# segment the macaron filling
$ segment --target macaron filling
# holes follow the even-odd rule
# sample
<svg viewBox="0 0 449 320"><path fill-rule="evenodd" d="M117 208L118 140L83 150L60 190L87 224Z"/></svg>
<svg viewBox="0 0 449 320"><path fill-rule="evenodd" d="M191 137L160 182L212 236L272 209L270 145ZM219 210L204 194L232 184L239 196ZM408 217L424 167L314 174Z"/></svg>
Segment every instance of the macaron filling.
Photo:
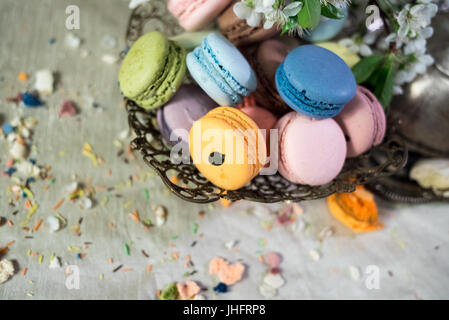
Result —
<svg viewBox="0 0 449 320"><path fill-rule="evenodd" d="M217 86L231 98L232 102L236 105L241 103L242 99L237 92L233 90L226 80L221 76L205 57L204 52L201 47L197 47L193 52L193 55L201 67L206 70L210 77Z"/></svg>
<svg viewBox="0 0 449 320"><path fill-rule="evenodd" d="M319 101L315 101L307 97L305 89L301 91L291 85L283 68L284 64L282 63L278 68L276 72L276 80L278 88L282 88L279 92L281 96L285 96L287 99L286 103L296 110L298 105L302 106L301 112L308 116L313 117L320 117L324 118L328 117L332 117L338 113L344 108L344 104L330 104L325 102Z"/></svg>
<svg viewBox="0 0 449 320"><path fill-rule="evenodd" d="M218 60L213 50L209 45L207 37L205 38L202 44L202 49L205 55L209 62L221 76L229 85L232 89L242 96L249 96L249 89L245 87L236 80L232 75Z"/></svg>
<svg viewBox="0 0 449 320"><path fill-rule="evenodd" d="M185 52L183 48L170 41L167 55L162 73L157 80L142 93L138 95L135 99L137 103L145 107L151 107L156 104L160 105L168 101L170 95L166 94L168 90L177 90L172 87L179 85L185 72Z"/></svg>

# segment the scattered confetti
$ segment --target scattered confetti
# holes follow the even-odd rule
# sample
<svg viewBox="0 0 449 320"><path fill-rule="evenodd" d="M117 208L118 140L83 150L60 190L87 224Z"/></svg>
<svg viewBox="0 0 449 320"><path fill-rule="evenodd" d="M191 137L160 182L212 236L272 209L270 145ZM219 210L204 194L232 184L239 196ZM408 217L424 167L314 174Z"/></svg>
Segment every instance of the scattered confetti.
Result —
<svg viewBox="0 0 449 320"><path fill-rule="evenodd" d="M309 252L309 254L312 259L312 260L316 261L320 260L321 256L321 255L317 250L313 249L312 248Z"/></svg>
<svg viewBox="0 0 449 320"><path fill-rule="evenodd" d="M214 291L218 293L226 293L228 290L228 286L224 283L220 283L212 289L214 290Z"/></svg>
<svg viewBox="0 0 449 320"><path fill-rule="evenodd" d="M176 300L179 298L179 294L176 283L175 282L171 282L164 290L161 291L160 298L162 300Z"/></svg>
<svg viewBox="0 0 449 320"><path fill-rule="evenodd" d="M78 111L77 110L76 104L72 101L68 100L70 101L65 101L62 105L59 111L59 117L71 117L77 114Z"/></svg>
<svg viewBox="0 0 449 320"><path fill-rule="evenodd" d="M192 298L199 293L201 289L200 288L195 282L191 281L187 281L186 283L177 283L177 289L181 300L188 300Z"/></svg>
<svg viewBox="0 0 449 320"><path fill-rule="evenodd" d="M35 83L34 88L41 94L49 94L53 93L54 85L54 77L52 71L48 70L41 70L36 72L35 77Z"/></svg>
<svg viewBox="0 0 449 320"><path fill-rule="evenodd" d="M209 274L218 274L220 281L227 285L231 285L241 280L242 277L245 270L245 265L238 263L234 264L230 264L223 259L218 257L212 259L209 264Z"/></svg>
<svg viewBox="0 0 449 320"><path fill-rule="evenodd" d="M1 284L5 282L11 277L13 276L15 271L13 263L10 261L5 259L0 261L0 284Z"/></svg>
<svg viewBox="0 0 449 320"><path fill-rule="evenodd" d="M357 281L359 280L361 276L360 269L358 267L354 266L350 265L352 266L349 266L349 273L352 280Z"/></svg>

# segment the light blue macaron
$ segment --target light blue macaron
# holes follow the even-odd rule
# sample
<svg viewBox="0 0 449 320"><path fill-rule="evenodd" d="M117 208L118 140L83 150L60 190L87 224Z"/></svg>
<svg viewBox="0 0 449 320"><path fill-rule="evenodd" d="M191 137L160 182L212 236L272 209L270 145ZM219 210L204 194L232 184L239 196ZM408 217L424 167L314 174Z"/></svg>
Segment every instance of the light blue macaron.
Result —
<svg viewBox="0 0 449 320"><path fill-rule="evenodd" d="M275 78L277 90L282 98L292 109L309 117L322 119L336 116L355 95L356 91L356 82L352 71L342 59L330 51L321 47L313 45L305 45L296 48L289 53L284 62L278 67Z"/></svg>
<svg viewBox="0 0 449 320"><path fill-rule="evenodd" d="M340 19L332 19L322 16L320 22L317 27L310 31L304 34L304 39L311 42L320 42L329 40L335 37L342 30L345 23L347 19L347 15L348 13L346 8L341 12L344 14L344 18Z"/></svg>
<svg viewBox="0 0 449 320"><path fill-rule="evenodd" d="M203 40L202 44L187 55L187 66L193 78L206 93L221 106L235 106L242 103L242 98L248 95L257 88L257 82L255 74L246 60L236 47L230 43L227 39L220 35L215 33L211 33Z"/></svg>

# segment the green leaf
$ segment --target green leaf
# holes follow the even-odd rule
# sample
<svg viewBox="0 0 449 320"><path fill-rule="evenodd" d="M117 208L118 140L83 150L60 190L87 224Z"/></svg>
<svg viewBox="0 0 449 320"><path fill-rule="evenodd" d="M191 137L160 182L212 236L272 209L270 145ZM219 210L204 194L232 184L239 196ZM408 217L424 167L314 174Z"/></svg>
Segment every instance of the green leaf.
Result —
<svg viewBox="0 0 449 320"><path fill-rule="evenodd" d="M371 55L373 56L366 57L361 60L354 66L353 65L352 71L358 84L362 83L368 80L374 72L384 59L384 56L380 55Z"/></svg>
<svg viewBox="0 0 449 320"><path fill-rule="evenodd" d="M330 3L326 3L326 5L323 5L321 8L321 15L322 15L328 18L335 19L343 19L345 15L340 10Z"/></svg>
<svg viewBox="0 0 449 320"><path fill-rule="evenodd" d="M303 0L303 6L300 12L298 13L297 18L298 24L304 28L308 28L312 29L316 27L320 21L321 13L321 7L320 0Z"/></svg>
<svg viewBox="0 0 449 320"><path fill-rule="evenodd" d="M285 24L283 26L282 30L281 35L283 35L290 30L295 27L298 26L298 22L296 18L294 17L289 17L289 18Z"/></svg>
<svg viewBox="0 0 449 320"><path fill-rule="evenodd" d="M385 110L389 107L389 106L393 96L395 75L396 75L396 63L394 57L394 55L390 55L387 60L377 72L376 79L376 83L374 93L379 100Z"/></svg>

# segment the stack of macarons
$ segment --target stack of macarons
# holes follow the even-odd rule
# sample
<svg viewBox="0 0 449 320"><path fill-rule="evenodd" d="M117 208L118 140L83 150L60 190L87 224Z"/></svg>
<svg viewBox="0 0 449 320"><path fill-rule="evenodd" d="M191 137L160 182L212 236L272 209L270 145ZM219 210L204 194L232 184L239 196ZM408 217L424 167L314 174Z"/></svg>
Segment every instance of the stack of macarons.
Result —
<svg viewBox="0 0 449 320"><path fill-rule="evenodd" d="M336 178L342 169L346 158L358 156L382 142L386 128L385 113L376 98L368 89L358 86L347 62L325 46L307 45L276 36L277 30L249 27L233 13L231 0L168 0L168 8L188 33L168 39L162 32L150 32L139 38L125 55L119 75L120 88L125 97L145 109L157 111L157 123L162 136L170 148L177 146L188 151L197 169L212 183L225 190L236 190L245 186L266 167L274 165L284 178L296 184L324 185ZM216 17L221 31L205 32L200 29L209 26ZM196 84L184 84L187 71Z"/></svg>

